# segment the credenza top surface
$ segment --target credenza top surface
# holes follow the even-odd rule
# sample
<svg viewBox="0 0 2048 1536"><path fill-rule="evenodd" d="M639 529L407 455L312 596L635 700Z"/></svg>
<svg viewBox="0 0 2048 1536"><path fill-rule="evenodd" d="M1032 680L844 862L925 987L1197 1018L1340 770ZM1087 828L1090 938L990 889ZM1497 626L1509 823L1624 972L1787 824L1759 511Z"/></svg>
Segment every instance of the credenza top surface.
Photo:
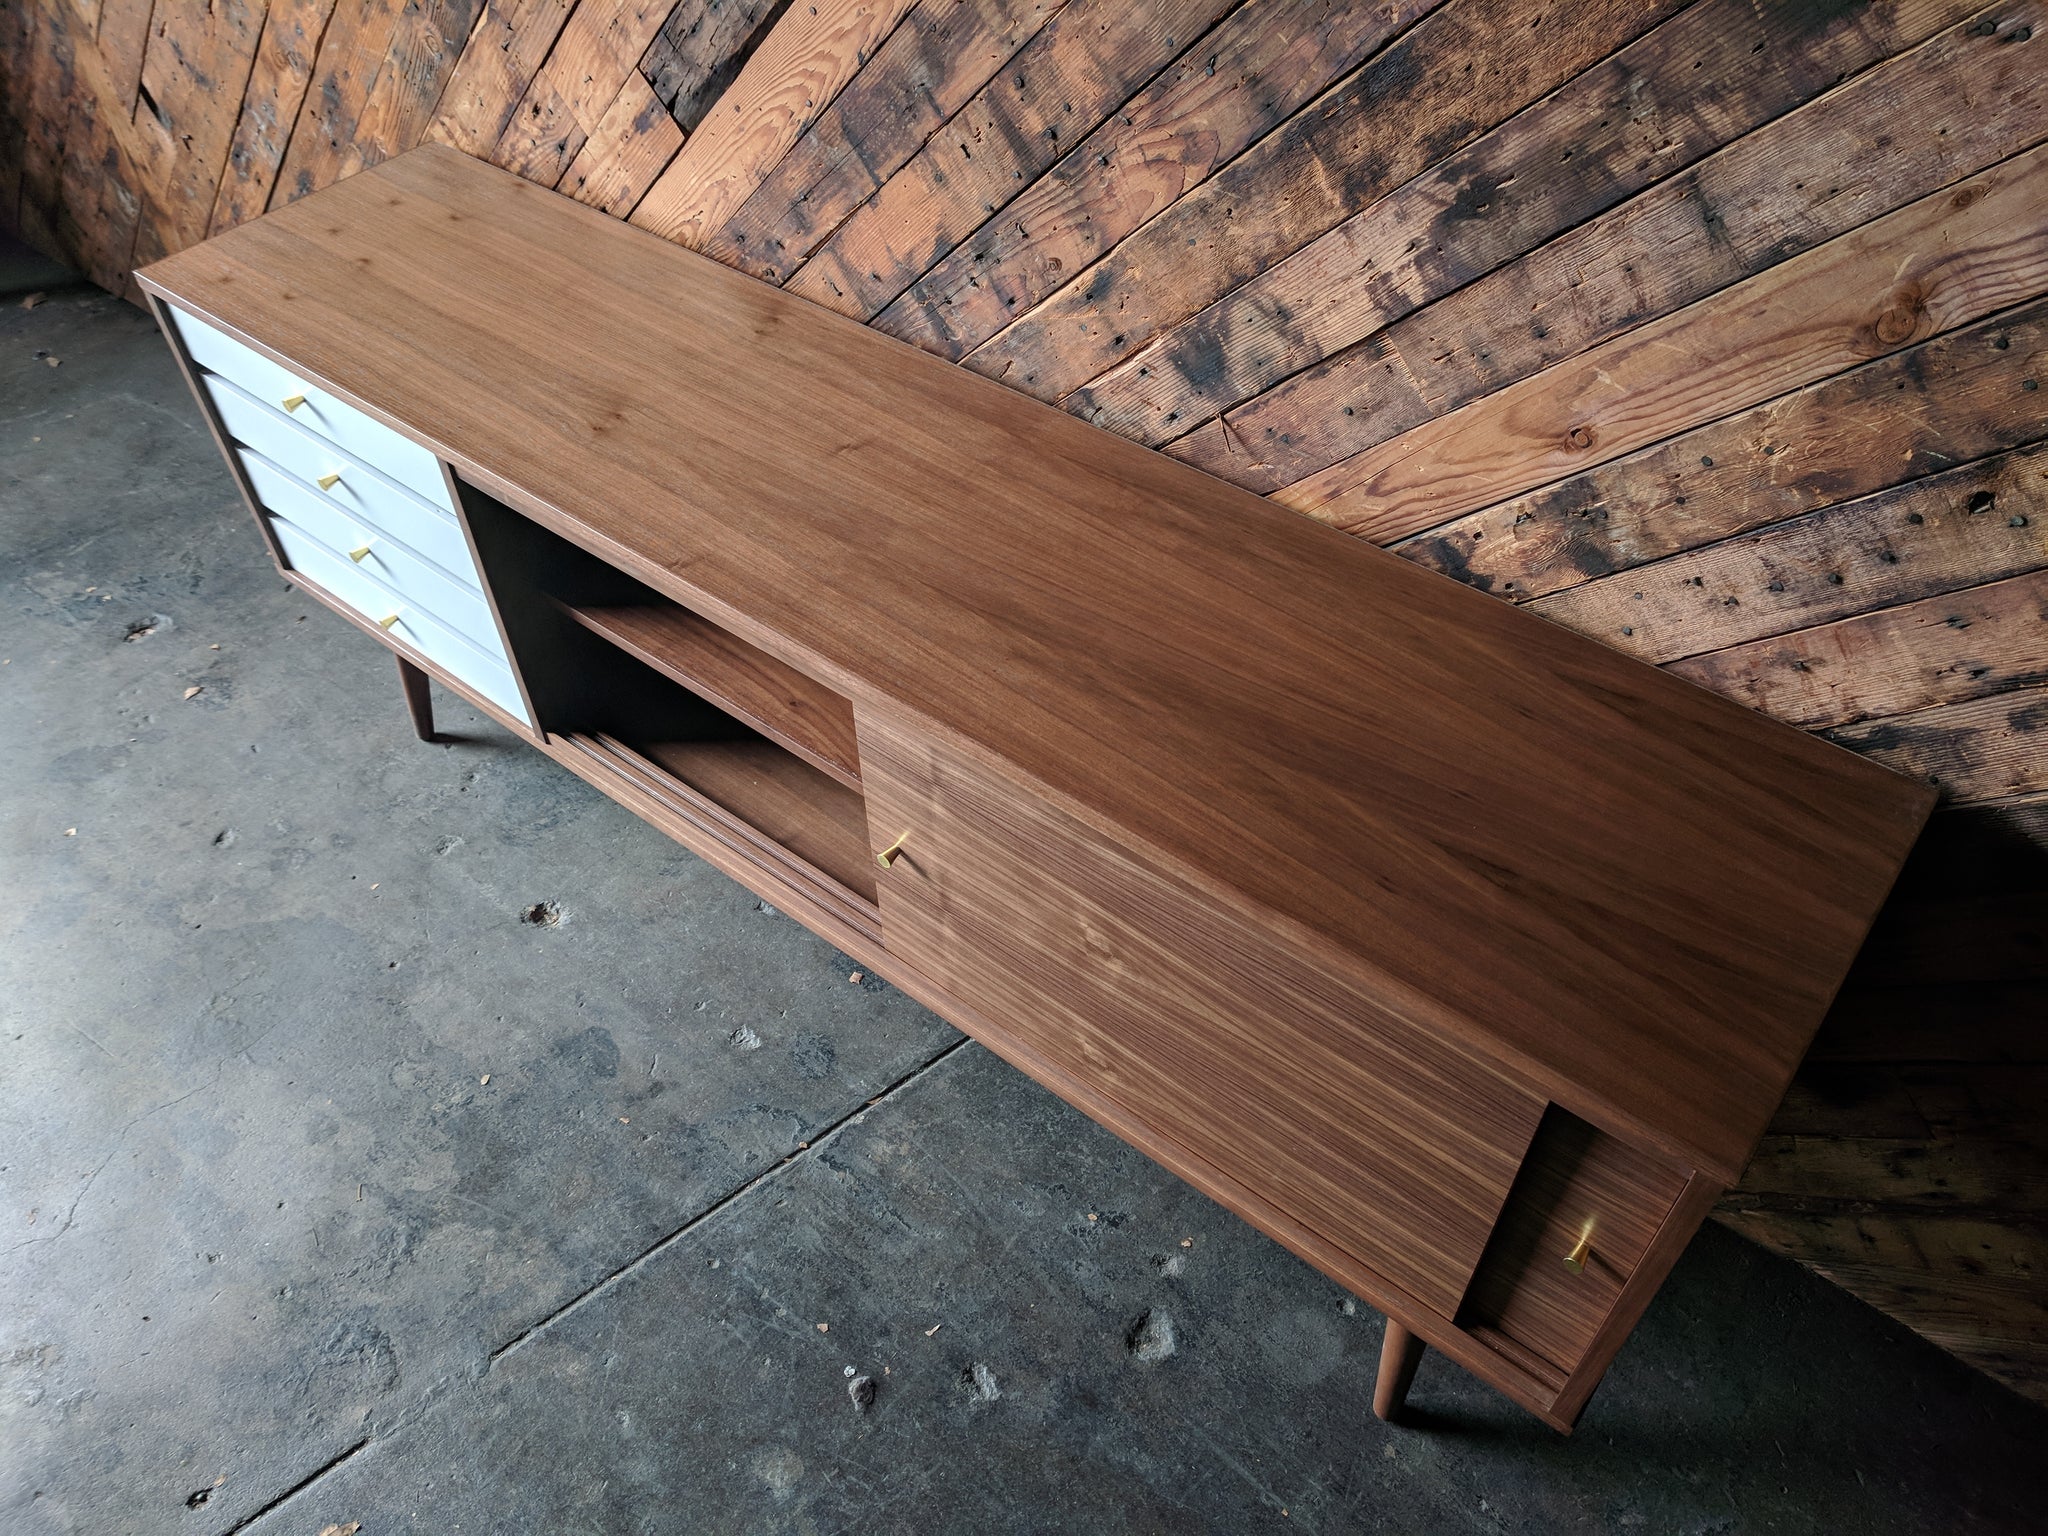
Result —
<svg viewBox="0 0 2048 1536"><path fill-rule="evenodd" d="M1382 979L1392 1007L1521 1067L1563 1104L1637 1132L1731 1182L1752 1149L1929 808L1928 791L1824 743L785 293L455 152L430 146L373 169L146 269L145 286L283 358L414 435L488 489L862 701L915 718L995 755L1156 859Z"/></svg>

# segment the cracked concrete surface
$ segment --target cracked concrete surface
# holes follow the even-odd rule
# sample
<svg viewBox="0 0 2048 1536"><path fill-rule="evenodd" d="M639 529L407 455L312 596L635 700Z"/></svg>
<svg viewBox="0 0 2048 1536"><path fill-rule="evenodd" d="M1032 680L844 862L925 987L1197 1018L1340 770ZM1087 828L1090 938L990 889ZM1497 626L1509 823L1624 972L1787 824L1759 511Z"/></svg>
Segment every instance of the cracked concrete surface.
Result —
<svg viewBox="0 0 2048 1536"><path fill-rule="evenodd" d="M299 1533L359 1520L364 1531L1895 1531L2039 1529L2045 1415L1802 1271L1715 1229L1702 1234L1569 1441L1432 1357L1417 1380L1421 1428L1381 1427L1368 1412L1380 1321L1330 1284L1066 1108L781 916L437 689L448 746L412 740L387 656L276 578L147 317L107 296L71 288L33 310L0 307L0 1235L0 1532ZM877 1388L864 1414L847 1391L863 1375Z"/></svg>

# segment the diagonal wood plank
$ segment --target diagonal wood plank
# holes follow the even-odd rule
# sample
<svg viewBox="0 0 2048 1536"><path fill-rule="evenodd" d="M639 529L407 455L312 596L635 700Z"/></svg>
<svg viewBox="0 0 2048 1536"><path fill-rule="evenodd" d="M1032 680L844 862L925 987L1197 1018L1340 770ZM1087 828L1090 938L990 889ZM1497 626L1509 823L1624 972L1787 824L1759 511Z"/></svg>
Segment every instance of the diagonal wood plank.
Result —
<svg viewBox="0 0 2048 1536"><path fill-rule="evenodd" d="M2048 790L2048 755L2040 751L2040 737L2048 728L2048 686L1953 704L1946 704L1890 719L1863 722L1827 733L1838 744L1939 788L1950 803L1965 804Z"/></svg>
<svg viewBox="0 0 2048 1536"><path fill-rule="evenodd" d="M0 6L0 217L10 228L18 225L21 181L29 131L28 104L33 87L31 77L34 61L31 51L33 23L27 6Z"/></svg>
<svg viewBox="0 0 2048 1536"><path fill-rule="evenodd" d="M1161 443L1410 316L1386 341L1411 389L1403 408L1359 409L1349 397L1330 405L1327 389L1298 388L1264 411L1240 411L1230 422L1261 463L1254 488L1270 489L1736 280L2039 141L2031 49L1978 35L1964 22L1916 51L1880 64L1893 37L1850 14L1709 0L1230 295L1075 395L1073 410L1144 442ZM1834 52L1856 79L1810 102L1831 80L1782 72L1775 62L1817 18L1833 21ZM1874 133L1870 123L1905 98L1911 130ZM1931 0L1910 18L1952 21L1964 4ZM1838 175L1845 153L1871 160L1871 175L1846 181ZM1712 99L1693 104L1702 58L1714 61Z"/></svg>
<svg viewBox="0 0 2048 1536"><path fill-rule="evenodd" d="M497 143L533 79L538 74L577 0L490 0L455 65L425 137L479 157L486 156Z"/></svg>
<svg viewBox="0 0 2048 1536"><path fill-rule="evenodd" d="M860 205L903 165L1067 4L1065 0L922 0L740 207L708 234L700 249L768 281L784 281Z"/></svg>
<svg viewBox="0 0 2048 1536"><path fill-rule="evenodd" d="M139 82L125 73L119 76L90 38L72 38L64 6L45 0L35 17L37 45L50 51L28 78L26 140L23 146L21 228L27 239L63 256L112 291L126 292L134 247L144 236L153 212L147 193L171 179L179 147L152 112L127 110L122 99L135 100Z"/></svg>
<svg viewBox="0 0 2048 1536"><path fill-rule="evenodd" d="M625 218L684 144L684 132L645 78L636 71L629 73L616 98L599 121L561 179L558 190L617 217Z"/></svg>
<svg viewBox="0 0 2048 1536"><path fill-rule="evenodd" d="M139 203L126 189L135 172L121 149L113 126L122 120L123 110L117 97L85 89L74 93L65 124L61 163L63 195L58 208L58 234L69 258L95 283L119 292L131 267L130 256L138 230Z"/></svg>
<svg viewBox="0 0 2048 1536"><path fill-rule="evenodd" d="M1850 1201L1885 1183L1889 1164L1895 1208L1980 1209L2014 1217L2027 1213L2048 1214L2048 1125L2034 1112L2048 1094L2048 1066L2011 1064L2001 1073L1982 1072L1973 1063L1810 1063L1796 1083L1740 1184L1743 1195ZM1911 1180L1898 1177L1899 1154L1916 1143L1922 1160ZM2022 1159L1997 1155L2024 1147L2031 1155Z"/></svg>
<svg viewBox="0 0 2048 1536"><path fill-rule="evenodd" d="M1887 1210L1866 1200L1846 1209L1784 1210L1743 1204L1717 1212L1716 1219L1763 1247L1796 1258L1876 1308L1902 1320L1933 1343L2038 1401L2048 1400L2048 1314L2038 1277L2048 1266L2048 1231L2041 1222L2014 1223L1975 1211L1940 1214Z"/></svg>
<svg viewBox="0 0 2048 1536"><path fill-rule="evenodd" d="M1072 275L1062 288L968 356L969 366L1043 399L1059 400L1170 329L1601 59L1680 6L1680 0L1585 0L1565 19L1545 0L1451 0L1322 96L1118 244L1098 263Z"/></svg>
<svg viewBox="0 0 2048 1536"><path fill-rule="evenodd" d="M786 11L679 154L634 211L631 222L680 243L696 246L740 207L909 10L911 0L818 0Z"/></svg>
<svg viewBox="0 0 2048 1536"><path fill-rule="evenodd" d="M166 16L150 31L138 88L138 121L145 113L160 126L171 150L168 159L146 192L149 214L137 243L138 264L198 242L206 233L263 29L265 10L262 0L219 0L200 13L178 16L175 30Z"/></svg>
<svg viewBox="0 0 2048 1536"><path fill-rule="evenodd" d="M156 0L103 0L94 30L94 41L105 64L107 75L120 91L119 100L123 108L131 113L135 109L143 61Z"/></svg>
<svg viewBox="0 0 2048 1536"><path fill-rule="evenodd" d="M357 120L383 64L392 36L401 19L403 0L338 0L319 45L313 71L271 191L271 206L286 204L337 179L354 142Z"/></svg>
<svg viewBox="0 0 2048 1536"><path fill-rule="evenodd" d="M57 235L55 215L61 196L64 138L72 89L73 49L53 0L39 0L20 13L22 66L10 80L10 105L20 112L22 138L15 210L19 231L32 245L55 254L65 250Z"/></svg>
<svg viewBox="0 0 2048 1536"><path fill-rule="evenodd" d="M1361 535L1386 543L1560 478L2030 298L2048 282L2048 149L2037 148L1772 268L1766 272L1339 463L1276 494L1276 500Z"/></svg>
<svg viewBox="0 0 2048 1536"><path fill-rule="evenodd" d="M1823 240L2048 138L2048 75L2041 72L2034 28L2048 29L2048 5L2035 0L2018 11L1963 24L1710 158L1686 173L1402 321L1383 333L1431 415L1446 411L1818 244ZM1383 415L1353 441L1364 447L1398 423Z"/></svg>
<svg viewBox="0 0 2048 1536"><path fill-rule="evenodd" d="M674 0L582 0L563 28L545 64L534 77L488 158L495 163L541 185L555 186L619 94L629 75L637 78L637 66L672 7Z"/></svg>
<svg viewBox="0 0 2048 1536"><path fill-rule="evenodd" d="M2048 375L2048 301L2036 301L1628 455L1539 491L1478 511L1395 547L1397 553L1495 594L1522 602L2034 441L2045 435L2040 381Z"/></svg>
<svg viewBox="0 0 2048 1536"><path fill-rule="evenodd" d="M878 312L1101 122L1231 10L1230 0L1155 0L1140 6L1121 0L1074 0L864 204L859 207L787 284L792 290L860 320Z"/></svg>
<svg viewBox="0 0 2048 1536"><path fill-rule="evenodd" d="M1536 600L1531 609L1651 662L1667 662L2048 566L2048 445L2037 445L1819 511Z"/></svg>
<svg viewBox="0 0 2048 1536"><path fill-rule="evenodd" d="M1387 0L1377 5L1332 5L1329 0L1248 0L1221 23L1196 50L1157 78L874 318L876 327L956 361L1060 286L1068 274L1089 265L1415 21L1433 11L1442 0Z"/></svg>
<svg viewBox="0 0 2048 1536"><path fill-rule="evenodd" d="M267 208L287 146L289 133L300 112L324 33L336 0L271 0L206 232L213 235L258 215Z"/></svg>
<svg viewBox="0 0 2048 1536"><path fill-rule="evenodd" d="M684 136L695 131L705 114L727 88L789 4L789 0L686 0L677 5L648 48L637 68Z"/></svg>
<svg viewBox="0 0 2048 1536"><path fill-rule="evenodd" d="M1818 627L1705 654L1672 664L1670 670L1790 724L1815 730L2048 684L2048 573L2038 572L1842 619Z"/></svg>
<svg viewBox="0 0 2048 1536"><path fill-rule="evenodd" d="M385 59L357 116L351 141L338 173L346 176L419 144L467 40L472 36L482 0L409 0L388 42Z"/></svg>

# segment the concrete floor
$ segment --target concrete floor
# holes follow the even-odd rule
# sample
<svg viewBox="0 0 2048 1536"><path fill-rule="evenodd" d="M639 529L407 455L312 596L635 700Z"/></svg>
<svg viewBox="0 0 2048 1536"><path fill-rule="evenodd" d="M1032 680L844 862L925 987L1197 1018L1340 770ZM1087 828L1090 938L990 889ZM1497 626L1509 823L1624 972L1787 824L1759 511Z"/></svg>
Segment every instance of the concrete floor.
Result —
<svg viewBox="0 0 2048 1536"><path fill-rule="evenodd" d="M1368 1412L1380 1319L889 988L849 983L849 961L444 694L445 747L411 740L388 657L276 578L150 322L119 300L76 287L0 313L0 1269L0 1533L452 1532L2041 1531L2048 1417L1798 1268L1712 1228L1701 1234L1568 1441L1433 1356L1414 1389L1423 1427L1388 1429ZM849 1371L880 1384L870 1412L853 1409Z"/></svg>

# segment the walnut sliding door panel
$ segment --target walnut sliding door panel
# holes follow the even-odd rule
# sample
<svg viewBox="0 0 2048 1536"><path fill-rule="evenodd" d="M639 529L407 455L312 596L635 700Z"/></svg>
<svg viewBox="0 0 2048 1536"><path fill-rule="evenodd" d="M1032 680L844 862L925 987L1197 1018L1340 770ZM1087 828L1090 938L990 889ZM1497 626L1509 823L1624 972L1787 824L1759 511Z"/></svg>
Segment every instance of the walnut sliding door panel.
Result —
<svg viewBox="0 0 2048 1536"><path fill-rule="evenodd" d="M1546 1105L1485 1063L1406 1023L1249 917L1097 837L1075 820L959 755L862 715L860 734L871 829L879 836L908 833L879 887L884 943L906 962L1197 1158L1261 1191L1295 1220L1446 1320L1455 1313Z"/></svg>

